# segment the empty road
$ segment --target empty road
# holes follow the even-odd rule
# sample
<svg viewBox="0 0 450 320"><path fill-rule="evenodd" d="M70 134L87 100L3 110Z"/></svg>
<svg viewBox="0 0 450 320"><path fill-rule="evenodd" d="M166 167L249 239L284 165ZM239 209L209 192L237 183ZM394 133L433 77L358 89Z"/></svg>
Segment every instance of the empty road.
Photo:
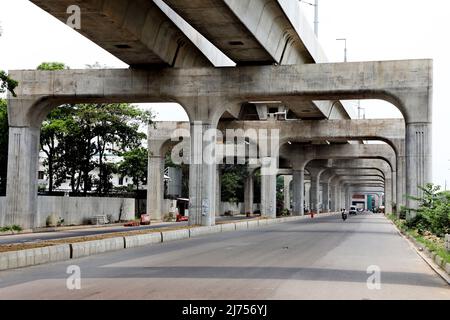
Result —
<svg viewBox="0 0 450 320"><path fill-rule="evenodd" d="M181 241L125 250L71 261L4 272L0 272L0 299L214 299L442 299L450 299L450 287L426 264L383 216L366 214L353 217L344 222L337 216L319 217L246 231L225 233ZM65 284L68 276L66 272L68 265L78 265L81 271L81 290L69 290ZM368 267L380 270L380 289L368 288L367 279L372 275L367 273Z"/></svg>

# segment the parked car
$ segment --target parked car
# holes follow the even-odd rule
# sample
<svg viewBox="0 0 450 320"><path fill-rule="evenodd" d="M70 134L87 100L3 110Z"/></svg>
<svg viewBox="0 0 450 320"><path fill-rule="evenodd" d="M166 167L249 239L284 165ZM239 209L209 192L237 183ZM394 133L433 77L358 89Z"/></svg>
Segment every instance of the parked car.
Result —
<svg viewBox="0 0 450 320"><path fill-rule="evenodd" d="M351 206L349 211L349 215L357 215L357 207L355 206Z"/></svg>

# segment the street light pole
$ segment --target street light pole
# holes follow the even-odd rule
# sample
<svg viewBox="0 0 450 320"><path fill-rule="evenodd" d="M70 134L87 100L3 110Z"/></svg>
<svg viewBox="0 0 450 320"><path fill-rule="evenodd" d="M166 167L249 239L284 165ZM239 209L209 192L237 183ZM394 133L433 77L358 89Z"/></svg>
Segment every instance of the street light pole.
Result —
<svg viewBox="0 0 450 320"><path fill-rule="evenodd" d="M315 2L313 3L307 1L301 0L299 0L300 3L304 3L308 5L313 6L315 10L314 21L314 32L317 38L319 35L319 0L315 0Z"/></svg>
<svg viewBox="0 0 450 320"><path fill-rule="evenodd" d="M319 35L319 0L315 0L315 5L314 3L315 11L314 27L314 31L317 38Z"/></svg>
<svg viewBox="0 0 450 320"><path fill-rule="evenodd" d="M339 38L335 40L340 41L344 41L344 62L347 62L347 39L345 38Z"/></svg>

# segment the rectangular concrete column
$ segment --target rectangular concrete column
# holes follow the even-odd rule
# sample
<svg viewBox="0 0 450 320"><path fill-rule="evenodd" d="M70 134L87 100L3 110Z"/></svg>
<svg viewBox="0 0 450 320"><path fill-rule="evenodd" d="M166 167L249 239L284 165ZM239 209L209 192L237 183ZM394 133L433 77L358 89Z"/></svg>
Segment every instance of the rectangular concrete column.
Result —
<svg viewBox="0 0 450 320"><path fill-rule="evenodd" d="M391 214L392 212L392 179L388 178L386 178L385 181L385 213L387 214Z"/></svg>
<svg viewBox="0 0 450 320"><path fill-rule="evenodd" d="M40 133L40 128L24 127L10 127L9 132L8 166L7 179L7 188L6 211L6 215L0 218L1 225L18 225L25 229L35 228L40 225L37 214L38 168Z"/></svg>
<svg viewBox="0 0 450 320"><path fill-rule="evenodd" d="M396 189L397 185L396 182L397 178L397 174L396 172L392 172L391 179L391 188L392 202L393 204L397 204L397 196ZM392 210L394 211L394 207Z"/></svg>
<svg viewBox="0 0 450 320"><path fill-rule="evenodd" d="M424 194L417 186L424 186L428 183L432 183L432 128L431 123L408 123L406 126L406 176L407 180L406 187L406 192L408 196L420 197ZM418 208L418 203L409 197L408 197L406 203L408 208ZM415 214L415 212L411 210L409 218L412 218Z"/></svg>
<svg viewBox="0 0 450 320"><path fill-rule="evenodd" d="M339 192L338 194L339 189L338 184L336 184L332 186L332 197L331 195L332 203L332 210L333 212L337 212L340 211L339 198Z"/></svg>
<svg viewBox="0 0 450 320"><path fill-rule="evenodd" d="M304 170L294 170L293 173L293 215L296 216L302 216L304 215L305 197L305 189Z"/></svg>
<svg viewBox="0 0 450 320"><path fill-rule="evenodd" d="M216 175L216 200L215 213L216 217L221 215L221 168L218 164L217 166Z"/></svg>
<svg viewBox="0 0 450 320"><path fill-rule="evenodd" d="M402 156L398 156L397 159L396 183L396 195L397 211L399 214L401 206L406 206L406 162L406 158Z"/></svg>
<svg viewBox="0 0 450 320"><path fill-rule="evenodd" d="M250 173L249 174L245 180L244 189L244 201L245 213L253 214L254 191L254 182L253 175L254 174Z"/></svg>
<svg viewBox="0 0 450 320"><path fill-rule="evenodd" d="M290 187L291 183L294 177L285 175L284 178L284 209L291 210L291 206Z"/></svg>
<svg viewBox="0 0 450 320"><path fill-rule="evenodd" d="M311 182L309 181L307 182L305 182L305 202L304 206L307 208L308 212L311 211Z"/></svg>
<svg viewBox="0 0 450 320"><path fill-rule="evenodd" d="M311 209L313 212L320 213L320 179L321 178L316 175L311 174L311 189L310 193L311 201L310 199L311 205Z"/></svg>
<svg viewBox="0 0 450 320"><path fill-rule="evenodd" d="M276 218L276 190L277 166L276 159L268 157L264 157L266 158L262 158L261 179L261 215L267 217Z"/></svg>
<svg viewBox="0 0 450 320"><path fill-rule="evenodd" d="M148 178L147 201L147 214L149 214L152 220L161 221L163 217L162 206L163 208L164 194L164 172L165 158L161 156L149 156L148 167Z"/></svg>
<svg viewBox="0 0 450 320"><path fill-rule="evenodd" d="M189 197L190 201L189 208L189 225L199 225L208 226L215 225L216 193L216 157L215 152L216 134L211 125L200 122L195 122L191 124L191 150L189 180Z"/></svg>
<svg viewBox="0 0 450 320"><path fill-rule="evenodd" d="M322 199L323 211L326 212L330 212L330 196L329 183L323 183L322 186Z"/></svg>
<svg viewBox="0 0 450 320"><path fill-rule="evenodd" d="M345 207L348 210L349 209L351 204L349 203L351 202L350 199L350 189L347 185L347 187L345 187L344 195Z"/></svg>

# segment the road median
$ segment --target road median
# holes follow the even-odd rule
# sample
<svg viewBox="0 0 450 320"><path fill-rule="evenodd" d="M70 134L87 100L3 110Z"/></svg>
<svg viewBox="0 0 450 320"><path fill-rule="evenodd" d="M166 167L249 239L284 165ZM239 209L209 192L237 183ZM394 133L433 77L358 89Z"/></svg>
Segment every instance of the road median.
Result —
<svg viewBox="0 0 450 320"><path fill-rule="evenodd" d="M296 221L309 218L309 216L300 216L296 217L286 217L274 219L266 218L220 224L213 226L195 226L166 229L157 229L144 231L133 231L107 234L102 236L85 237L61 239L52 241L44 241L40 243L34 243L32 248L28 248L23 244L18 245L17 250L7 250L15 247L7 244L3 246L3 252L0 252L0 271L40 265L50 263L70 260L126 249L134 248L187 239L200 237L223 232L242 231L255 229L270 226L274 224ZM331 214L323 214L323 216L327 216Z"/></svg>

